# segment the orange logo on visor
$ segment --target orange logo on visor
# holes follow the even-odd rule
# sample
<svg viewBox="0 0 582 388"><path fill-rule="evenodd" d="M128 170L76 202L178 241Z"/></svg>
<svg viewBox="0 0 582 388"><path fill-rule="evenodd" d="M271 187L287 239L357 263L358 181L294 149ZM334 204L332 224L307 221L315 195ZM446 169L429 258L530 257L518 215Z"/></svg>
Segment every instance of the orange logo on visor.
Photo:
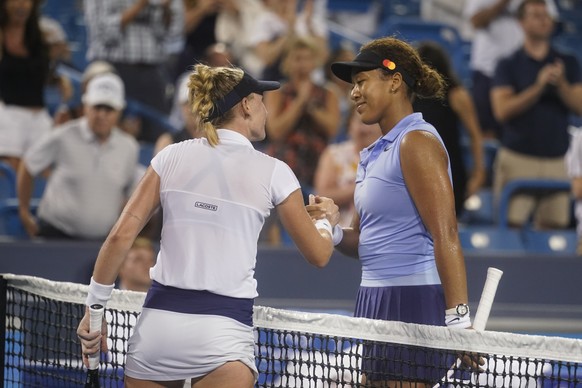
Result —
<svg viewBox="0 0 582 388"><path fill-rule="evenodd" d="M390 70L394 70L396 68L396 64L388 59L384 59L382 63L382 65Z"/></svg>

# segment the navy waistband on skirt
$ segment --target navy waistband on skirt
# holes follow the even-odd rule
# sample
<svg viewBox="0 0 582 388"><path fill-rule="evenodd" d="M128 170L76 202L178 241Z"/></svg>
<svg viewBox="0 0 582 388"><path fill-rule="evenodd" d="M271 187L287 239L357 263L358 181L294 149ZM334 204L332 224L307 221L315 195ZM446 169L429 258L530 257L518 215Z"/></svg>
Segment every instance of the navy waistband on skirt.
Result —
<svg viewBox="0 0 582 388"><path fill-rule="evenodd" d="M189 314L197 314L218 315L234 319L246 325L253 326L253 311L254 299L242 298L237 298L220 295L204 290L191 290L178 288L164 285L157 282L153 281L144 301L143 307Z"/></svg>

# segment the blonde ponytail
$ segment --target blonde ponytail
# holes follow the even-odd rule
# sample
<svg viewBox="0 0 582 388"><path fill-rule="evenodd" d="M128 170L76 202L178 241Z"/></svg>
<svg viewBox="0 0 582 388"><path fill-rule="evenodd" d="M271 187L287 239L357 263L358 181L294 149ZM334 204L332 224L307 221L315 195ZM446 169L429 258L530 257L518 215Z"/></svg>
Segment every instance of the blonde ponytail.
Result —
<svg viewBox="0 0 582 388"><path fill-rule="evenodd" d="M210 67L202 64L198 64L190 75L188 84L189 90L189 98L191 111L197 114L199 122L199 127L203 130L210 145L215 146L218 144L218 136L216 130L223 123L231 119L233 115L232 111L226 112L220 116L209 120L215 108L215 102L227 95L240 81L245 73L240 68L218 67Z"/></svg>

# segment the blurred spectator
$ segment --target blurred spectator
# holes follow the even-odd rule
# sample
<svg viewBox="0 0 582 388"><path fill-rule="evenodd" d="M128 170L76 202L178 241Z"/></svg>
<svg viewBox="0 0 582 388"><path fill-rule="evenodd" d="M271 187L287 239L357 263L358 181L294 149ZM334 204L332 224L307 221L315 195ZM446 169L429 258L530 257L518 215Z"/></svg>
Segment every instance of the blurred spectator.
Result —
<svg viewBox="0 0 582 388"><path fill-rule="evenodd" d="M313 40L317 48L317 64L324 64L328 55L328 32L327 23L324 12L325 1L319 0L303 0L302 9L298 10L298 0L281 1L277 0L263 0L267 10L257 15L253 28L249 33L249 47L253 47L253 53L257 60L252 67L250 63L243 63L249 73L254 74L263 78L278 81L285 76L281 72L281 62L285 50L296 37L308 37Z"/></svg>
<svg viewBox="0 0 582 388"><path fill-rule="evenodd" d="M474 29L474 34L471 47L470 67L473 72L472 83L472 92L480 124L486 138L501 138L501 125L494 117L491 106L490 94L495 68L500 59L509 55L519 48L523 42L523 33L515 17L515 13L522 0L468 0L464 12L465 18L469 20ZM557 17L557 10L552 0L547 0L553 16Z"/></svg>
<svg viewBox="0 0 582 388"><path fill-rule="evenodd" d="M135 140L118 129L116 125L125 102L122 80L115 74L102 74L92 78L83 97L85 108L84 117L67 123L44 135L28 150L19 168L17 180L20 218L29 236L91 240L101 240L105 238L119 215L132 185L138 159L138 145ZM50 166L52 170L38 209L38 223L31 213L29 206L34 183L33 177Z"/></svg>
<svg viewBox="0 0 582 388"><path fill-rule="evenodd" d="M137 237L127 254L119 271L118 280L119 289L124 290L128 290L142 292L147 292L151 284L150 269L155 264L156 258L156 254L153 243L150 239L143 237Z"/></svg>
<svg viewBox="0 0 582 388"><path fill-rule="evenodd" d="M80 91L81 95L85 93L87 85L90 79L100 74L111 73L116 73L115 68L107 62L103 61L94 61L87 66L82 74L81 78ZM61 109L57 111L54 117L54 126L61 125L68 121L81 117L84 113L84 108L82 102L77 103L79 104L69 104L66 109Z"/></svg>
<svg viewBox="0 0 582 388"><path fill-rule="evenodd" d="M478 192L485 182L486 178L486 172L484 166L482 136L473 102L471 96L458 79L452 68L446 52L437 42L421 42L416 49L423 61L442 75L447 84L444 99L415 99L413 107L416 112L421 112L424 119L436 128L444 143L449 157L451 167L455 204L456 216L460 217L464 209L464 203L467 198ZM470 146L473 163L472 172L468 180L467 169L462 148L462 127L466 130L470 140Z"/></svg>
<svg viewBox="0 0 582 388"><path fill-rule="evenodd" d="M51 77L49 47L44 38L40 29L39 16L40 0L26 0L20 1L0 0L0 160L7 162L16 170L24 154L36 139L49 132L52 125L52 120L46 108L44 96L45 87Z"/></svg>
<svg viewBox="0 0 582 388"><path fill-rule="evenodd" d="M296 175L303 189L309 192L312 188L315 171L320 155L336 133L340 122L339 102L335 94L329 88L316 85L312 79L312 74L317 65L317 46L308 38L296 38L290 42L282 63L282 70L288 80L282 84L281 88L270 93L265 96L265 104L269 113L267 120L267 153L287 163Z"/></svg>
<svg viewBox="0 0 582 388"><path fill-rule="evenodd" d="M464 16L465 3L473 0L458 1L460 0L422 0L420 3L420 17L424 20L431 21L435 21L455 27L463 39L470 40L473 32L469 22Z"/></svg>
<svg viewBox="0 0 582 388"><path fill-rule="evenodd" d="M497 154L494 172L494 193L498 199L505 185L515 179L568 179L564 162L564 157L569 145L568 125L570 112L582 115L582 82L579 65L575 57L562 53L550 44L555 23L544 0L524 0L517 13L525 37L523 47L499 63L496 70L492 92L492 105L495 116L503 126L502 144ZM512 197L509 207L508 219L511 226L521 227L528 222L531 214L535 209L534 226L540 229L561 228L569 226L570 210L569 193L559 193L540 196L520 193Z"/></svg>
<svg viewBox="0 0 582 388"><path fill-rule="evenodd" d="M573 134L568 151L565 158L566 162L566 168L571 181L572 188L571 190L575 201L574 212L576 220L576 226L578 239L578 243L576 251L578 255L582 255L582 130L579 129Z"/></svg>
<svg viewBox="0 0 582 388"><path fill-rule="evenodd" d="M52 61L66 63L71 65L71 52L66 33L60 23L56 20L46 16L41 16L40 21L40 26L46 41L49 46L49 55Z"/></svg>
<svg viewBox="0 0 582 388"><path fill-rule="evenodd" d="M340 226L350 227L354 211L354 193L357 167L360 160L360 152L382 136L379 124L369 125L363 123L359 114L352 110L349 120L348 131L349 139L336 144L330 144L323 153L318 164L314 180L314 190L316 194L333 199L340 209Z"/></svg>
<svg viewBox="0 0 582 388"><path fill-rule="evenodd" d="M161 114L168 114L170 105L166 91L168 84L164 67L167 57L165 38L170 34L175 35L183 26L182 0L84 0L85 19L87 24L88 46L87 60L103 60L111 63L125 83L128 98L139 102ZM138 140L153 142L166 130L153 120L142 118L142 124L137 135Z"/></svg>
<svg viewBox="0 0 582 388"><path fill-rule="evenodd" d="M201 63L205 57L207 48L217 43L217 37L216 33L217 25L217 19L221 13L227 13L238 14L240 5L238 0L182 0L184 7L184 37L185 43L181 52L178 57L173 81L186 72L190 71L195 63Z"/></svg>
<svg viewBox="0 0 582 388"><path fill-rule="evenodd" d="M204 55L204 57L201 62L209 66L218 67L228 67L232 65L236 65L236 61L233 56L229 48L229 46L223 43L216 43L206 48ZM186 71L177 78L175 92L173 98L172 106L169 120L173 127L177 129L182 127L185 125L182 112L183 109L182 104L179 100L180 98L180 84L186 76L187 77L190 71Z"/></svg>
<svg viewBox="0 0 582 388"><path fill-rule="evenodd" d="M334 75L331 70L331 64L335 62L350 61L356 56L356 51L350 42L343 42L337 49L332 52L324 68L325 73L326 85L331 91L335 93L339 103L341 119L336 136L332 141L335 142L341 142L348 139L348 121L353 107L353 103L350 98L351 84L341 80Z"/></svg>
<svg viewBox="0 0 582 388"><path fill-rule="evenodd" d="M262 0L239 0L234 3L235 7L225 7L222 11L218 13L215 30L216 40L228 47L236 63L243 67L246 71L250 73L259 66L260 68L260 61L257 65L258 58L254 54L254 47L251 42L254 29L259 15L265 11L265 6Z"/></svg>
<svg viewBox="0 0 582 388"><path fill-rule="evenodd" d="M198 127L198 119L195 113L193 113L189 104L188 87L188 75L181 77L177 94L182 116L184 127L178 132L172 134L166 133L159 137L155 145L154 152L154 156L160 151L168 145L190 139L203 137L204 133L202 129Z"/></svg>

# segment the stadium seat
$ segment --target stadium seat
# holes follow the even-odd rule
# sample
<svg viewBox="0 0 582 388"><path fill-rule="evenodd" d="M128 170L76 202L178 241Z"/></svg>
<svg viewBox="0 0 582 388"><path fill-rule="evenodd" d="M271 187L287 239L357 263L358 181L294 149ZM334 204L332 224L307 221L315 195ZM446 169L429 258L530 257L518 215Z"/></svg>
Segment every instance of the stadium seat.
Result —
<svg viewBox="0 0 582 388"><path fill-rule="evenodd" d="M147 167L150 165L151 160L153 157L154 148L154 144L145 142L140 142L139 157L139 164L140 164Z"/></svg>
<svg viewBox="0 0 582 388"><path fill-rule="evenodd" d="M341 12L345 11L354 12L366 12L369 8L374 2L374 0L335 0L327 2L327 10L330 12Z"/></svg>
<svg viewBox="0 0 582 388"><path fill-rule="evenodd" d="M495 222L495 217L493 197L492 190L489 188L484 188L477 193L470 197L465 201L464 210L458 222L469 225L493 225Z"/></svg>
<svg viewBox="0 0 582 388"><path fill-rule="evenodd" d="M441 45L450 56L452 65L456 72L460 74L464 73L463 66L466 66L465 48L461 37L457 29L450 25L440 22L423 20L418 17L389 17L384 20L377 29L377 33L375 37L392 36L402 39L412 44L415 44L421 41L433 41Z"/></svg>
<svg viewBox="0 0 582 388"><path fill-rule="evenodd" d="M0 161L0 200L16 197L16 175L14 169L8 164Z"/></svg>
<svg viewBox="0 0 582 388"><path fill-rule="evenodd" d="M15 198L0 200L0 235L7 236L17 239L26 239L28 236L21 222L18 211L18 200ZM35 215L37 211L40 200L38 199L31 199L30 206L32 214Z"/></svg>
<svg viewBox="0 0 582 388"><path fill-rule="evenodd" d="M552 253L575 254L577 246L577 234L575 230L558 230L548 231L526 230L523 232L524 244L526 251L540 253Z"/></svg>
<svg viewBox="0 0 582 388"><path fill-rule="evenodd" d="M503 230L495 226L485 227L467 226L459 229L459 236L462 248L466 252L507 252L524 253L525 249L519 230Z"/></svg>

